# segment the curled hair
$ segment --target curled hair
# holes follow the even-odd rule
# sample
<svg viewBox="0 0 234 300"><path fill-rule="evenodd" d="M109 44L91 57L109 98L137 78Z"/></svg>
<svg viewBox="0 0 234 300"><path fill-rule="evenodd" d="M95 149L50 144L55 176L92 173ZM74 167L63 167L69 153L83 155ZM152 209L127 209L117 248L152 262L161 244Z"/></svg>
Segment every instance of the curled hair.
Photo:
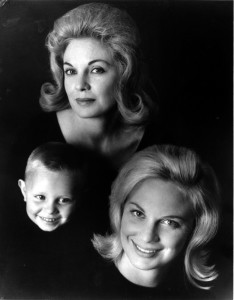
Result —
<svg viewBox="0 0 234 300"><path fill-rule="evenodd" d="M30 175L38 168L43 167L51 171L67 171L76 178L78 179L77 188L80 188L84 186L87 175L88 168L87 167L86 160L84 160L82 155L78 155L78 150L72 146L68 144L57 142L50 142L43 144L33 150L28 159L25 172L25 180L30 179Z"/></svg>
<svg viewBox="0 0 234 300"><path fill-rule="evenodd" d="M195 286L202 289L210 289L203 284L213 280L218 276L213 266L207 266L208 253L204 251L208 243L215 235L217 231L219 222L219 186L213 170L209 165L201 161L197 154L191 150L182 147L178 147L170 145L161 145L159 146L151 146L135 154L125 166L121 170L112 187L110 199L110 220L113 234L104 236L94 235L93 243L98 252L105 258L110 259L116 262L121 258L123 251L120 239L120 235L121 221L125 204L133 190L146 180L151 179L159 179L168 182L174 183L183 193L186 199L191 202L193 209L195 219L195 223L192 234L188 241L185 251L184 264L185 272L189 281Z"/></svg>
<svg viewBox="0 0 234 300"><path fill-rule="evenodd" d="M59 111L70 107L69 102L64 89L63 58L64 53L71 40L82 37L88 37L97 39L111 50L115 62L120 75L120 78L116 85L114 93L120 115L126 124L133 125L143 125L148 119L150 113L156 112L156 106L144 90L144 85L148 85L146 89L153 88L148 78L146 81L146 71L139 48L140 40L138 29L130 16L124 11L106 4L98 3L90 3L81 5L67 13L55 21L53 30L48 34L46 44L50 54L50 65L52 73L54 79L54 83L43 83L41 90L40 105L44 111Z"/></svg>

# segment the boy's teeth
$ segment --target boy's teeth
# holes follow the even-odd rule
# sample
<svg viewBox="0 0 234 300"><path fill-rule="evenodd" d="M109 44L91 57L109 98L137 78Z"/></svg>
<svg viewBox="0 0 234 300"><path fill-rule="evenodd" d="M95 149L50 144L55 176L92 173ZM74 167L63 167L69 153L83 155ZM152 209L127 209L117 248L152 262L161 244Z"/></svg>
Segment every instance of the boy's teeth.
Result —
<svg viewBox="0 0 234 300"><path fill-rule="evenodd" d="M53 222L57 219L53 218L46 218L42 217L40 218L47 222Z"/></svg>

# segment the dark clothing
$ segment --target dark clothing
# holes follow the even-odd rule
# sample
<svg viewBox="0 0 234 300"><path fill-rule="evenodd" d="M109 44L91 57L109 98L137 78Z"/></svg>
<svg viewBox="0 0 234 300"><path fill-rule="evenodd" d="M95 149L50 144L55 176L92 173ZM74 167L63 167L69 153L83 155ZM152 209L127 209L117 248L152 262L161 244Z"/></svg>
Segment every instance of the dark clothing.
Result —
<svg viewBox="0 0 234 300"><path fill-rule="evenodd" d="M92 255L93 249L90 241L91 233L86 231L85 220L75 217L68 223L52 232L45 232L39 229L27 216L26 213L22 216L20 222L16 223L6 232L5 236L1 235L1 264L0 297L7 299L69 299L73 297L77 299L87 292L89 277L89 260L92 260Z"/></svg>
<svg viewBox="0 0 234 300"><path fill-rule="evenodd" d="M117 174L117 170L113 170L106 159L84 149L85 159L89 160L91 168L86 181L86 187L83 198L70 222L62 227L50 233L40 230L27 216L22 194L17 186L17 179L23 178L27 160L31 152L38 146L47 142L65 142L55 113L40 115L34 118L30 125L18 132L16 141L12 146L12 151L10 155L8 171L8 182L1 192L4 203L0 220L1 241L0 250L0 297L20 299L35 298L43 298L66 299L70 297L77 299L88 299L92 295L97 300L96 293L102 295L102 288L106 285L104 280L101 287L94 284L97 272L101 271L104 264L98 269L99 256L93 248L90 239L93 232L103 234L108 230L109 222L109 211L108 199L112 183ZM160 141L156 123L151 123L147 128L138 149L139 150ZM119 276L118 272L112 274Z"/></svg>
<svg viewBox="0 0 234 300"><path fill-rule="evenodd" d="M120 299L129 300L139 299L146 300L154 299L161 300L173 300L171 299L184 300L195 299L197 300L214 299L209 292L201 290L191 286L189 283L184 281L183 269L181 264L175 265L167 275L163 283L154 288L143 287L130 282L121 274L113 263L102 260L96 268L96 272L91 280L92 287L91 287L93 299L111 299L122 300Z"/></svg>
<svg viewBox="0 0 234 300"><path fill-rule="evenodd" d="M66 142L62 134L57 118L56 113L42 113L37 116L24 128L19 130L16 140L12 148L12 156L17 155L17 163L20 164L18 168L21 173L17 177L22 175L24 171L26 164L27 159L31 152L38 146L44 143L53 141L58 142ZM169 134L164 132L162 128L159 128L159 124L158 121L151 121L146 127L143 137L137 149L137 151L141 150L153 144L172 143L174 142L172 138Z"/></svg>
<svg viewBox="0 0 234 300"><path fill-rule="evenodd" d="M19 130L16 140L12 147L12 152L10 155L8 171L10 179L10 182L14 182L14 186L10 188L11 192L11 197L9 200L9 206L18 209L15 199L19 197L20 193L17 185L17 181L19 178L23 178L28 157L35 148L40 145L47 142L66 142L63 136L58 122L56 113L41 113L33 118L26 127ZM89 211L88 217L92 220L93 226L93 230L96 232L103 233L107 230L109 222L109 211L108 198L110 194L111 185L114 179L116 178L118 170L114 169L106 158L94 153L87 149L83 149L90 161L91 170L87 182L87 190L89 195L89 199L87 203L84 203L83 211L86 213ZM164 143L168 137L160 128L156 120L147 125L142 139L138 147L137 151L141 150L150 145Z"/></svg>

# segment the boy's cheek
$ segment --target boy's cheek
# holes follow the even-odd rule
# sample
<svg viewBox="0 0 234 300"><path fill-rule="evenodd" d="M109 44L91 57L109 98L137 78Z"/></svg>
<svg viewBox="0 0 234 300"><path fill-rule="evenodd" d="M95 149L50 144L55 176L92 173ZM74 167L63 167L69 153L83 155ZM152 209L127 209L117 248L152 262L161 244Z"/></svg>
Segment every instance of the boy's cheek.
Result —
<svg viewBox="0 0 234 300"><path fill-rule="evenodd" d="M25 201L26 201L27 210L34 211L35 211L42 208L42 207L41 203L36 203L27 198Z"/></svg>

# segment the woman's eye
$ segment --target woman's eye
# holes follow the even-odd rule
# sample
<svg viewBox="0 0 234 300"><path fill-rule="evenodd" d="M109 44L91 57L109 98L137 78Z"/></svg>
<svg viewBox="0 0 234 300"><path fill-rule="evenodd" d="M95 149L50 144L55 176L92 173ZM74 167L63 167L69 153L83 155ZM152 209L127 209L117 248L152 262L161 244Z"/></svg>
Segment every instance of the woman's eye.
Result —
<svg viewBox="0 0 234 300"><path fill-rule="evenodd" d="M144 215L141 211L137 210L132 210L131 213L132 215L138 218L143 218L144 216Z"/></svg>
<svg viewBox="0 0 234 300"><path fill-rule="evenodd" d="M45 196L41 195L36 195L35 197L36 199L41 201L45 200Z"/></svg>
<svg viewBox="0 0 234 300"><path fill-rule="evenodd" d="M69 198L63 198L59 199L58 203L61 205L69 204L73 202L73 200Z"/></svg>
<svg viewBox="0 0 234 300"><path fill-rule="evenodd" d="M91 72L97 74L101 74L105 72L106 71L102 68L100 67L96 67L94 68L93 68Z"/></svg>
<svg viewBox="0 0 234 300"><path fill-rule="evenodd" d="M72 75L76 74L75 70L71 69L68 69L64 70L64 73L69 76Z"/></svg>
<svg viewBox="0 0 234 300"><path fill-rule="evenodd" d="M161 221L162 224L173 227L174 228L178 228L179 227L179 223L175 221L169 219L165 219Z"/></svg>

